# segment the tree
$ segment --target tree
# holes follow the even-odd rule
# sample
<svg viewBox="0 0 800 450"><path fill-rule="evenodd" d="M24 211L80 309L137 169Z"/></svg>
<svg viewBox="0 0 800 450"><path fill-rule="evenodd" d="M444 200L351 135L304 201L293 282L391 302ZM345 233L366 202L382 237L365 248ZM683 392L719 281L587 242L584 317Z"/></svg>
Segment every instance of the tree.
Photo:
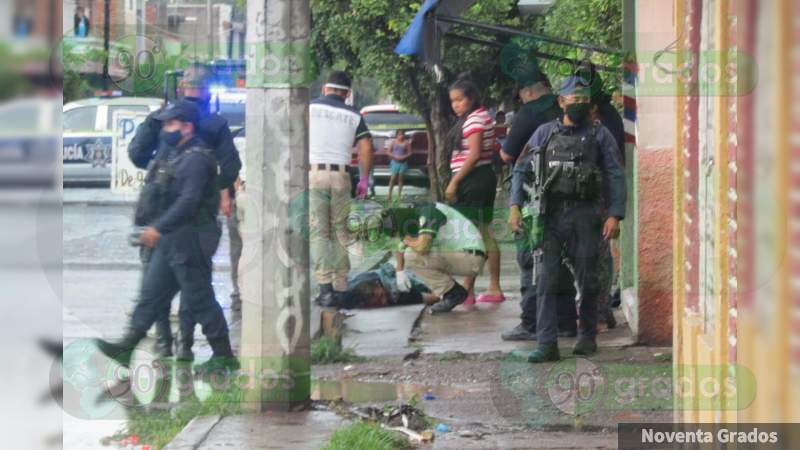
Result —
<svg viewBox="0 0 800 450"><path fill-rule="evenodd" d="M484 91L484 105L494 105L509 92L513 79L502 76L498 62L498 48L447 40L444 44L443 66L445 70L444 81L437 83L430 72L423 68L416 58L397 55L393 50L421 5L414 1L364 0L312 0L313 25L312 30L312 45L318 65L325 67L340 66L357 76L373 78L400 106L422 115L431 138L429 142L429 172L432 196L438 199L449 178L449 158L451 150L445 144L447 132L454 122L454 116L449 105L447 86L462 72L468 72ZM519 27L526 21L516 13L515 0L486 0L479 2L467 11L466 17L487 22ZM474 32L470 36L490 38Z"/></svg>
<svg viewBox="0 0 800 450"><path fill-rule="evenodd" d="M312 47L318 66L328 68L336 66L353 73L356 77L373 78L400 105L423 116L429 135L429 172L432 196L437 200L449 180L449 160L451 149L446 144L447 133L455 118L449 104L447 87L461 72L467 72L483 91L483 103L488 106L496 105L513 94L514 74L508 63L508 51L522 51L539 43L526 43L505 48L472 43L447 36L443 43L443 80L437 83L432 74L421 65L416 57L399 56L393 50L421 5L417 0L312 0ZM538 30L552 33L570 40L601 38L603 46L621 35L620 0L561 0L550 15L543 18L520 17L515 0L479 0L462 15L466 19L528 31ZM465 29L457 26L452 29L471 38L497 40L497 36L474 29ZM540 49L547 49L558 55L580 56L563 47L555 49L542 45ZM571 24L580 23L571 30L557 22L568 16ZM572 12L568 6L596 9L600 14L584 11ZM544 64L545 72L555 68L555 64ZM600 20L608 20L613 26L608 26ZM601 28L606 31L593 31Z"/></svg>
<svg viewBox="0 0 800 450"><path fill-rule="evenodd" d="M622 0L558 0L548 13L537 21L537 27L542 34L553 37L610 48L622 49ZM549 44L541 44L539 50L578 60L590 59L594 63L612 67L621 67L623 55L611 55L600 53L590 53L584 50ZM555 61L544 60L542 66L550 78L556 80L564 76L570 66L560 65ZM621 72L613 74L602 74L607 93L617 92L621 87Z"/></svg>

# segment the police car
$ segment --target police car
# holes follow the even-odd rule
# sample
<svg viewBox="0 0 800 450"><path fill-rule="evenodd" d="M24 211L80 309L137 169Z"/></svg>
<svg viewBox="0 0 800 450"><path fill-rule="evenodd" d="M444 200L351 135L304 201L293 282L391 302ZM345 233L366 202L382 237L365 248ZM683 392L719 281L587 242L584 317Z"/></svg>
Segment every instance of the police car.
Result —
<svg viewBox="0 0 800 450"><path fill-rule="evenodd" d="M62 155L64 179L64 185L75 184L97 184L109 186L111 181L112 119L115 113L119 111L149 113L160 108L163 103L163 99L155 98L121 97L97 97L68 103L63 108L63 140Z"/></svg>
<svg viewBox="0 0 800 450"><path fill-rule="evenodd" d="M56 188L58 179L58 131L61 115L61 100L56 98L26 98L0 104L0 187Z"/></svg>

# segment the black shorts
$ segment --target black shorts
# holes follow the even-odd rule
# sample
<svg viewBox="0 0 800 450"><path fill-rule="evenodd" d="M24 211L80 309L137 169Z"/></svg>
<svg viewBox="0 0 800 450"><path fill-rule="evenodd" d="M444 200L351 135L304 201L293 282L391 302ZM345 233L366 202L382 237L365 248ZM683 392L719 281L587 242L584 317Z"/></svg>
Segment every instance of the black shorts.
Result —
<svg viewBox="0 0 800 450"><path fill-rule="evenodd" d="M493 218L497 179L494 171L492 165L487 164L475 168L459 183L457 191L457 199L453 207L478 226L490 224Z"/></svg>

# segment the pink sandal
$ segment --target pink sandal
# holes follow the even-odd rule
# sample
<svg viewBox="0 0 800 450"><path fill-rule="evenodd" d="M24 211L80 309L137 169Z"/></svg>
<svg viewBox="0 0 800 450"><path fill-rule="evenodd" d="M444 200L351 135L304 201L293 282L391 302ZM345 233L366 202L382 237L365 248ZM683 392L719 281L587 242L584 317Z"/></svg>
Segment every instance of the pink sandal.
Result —
<svg viewBox="0 0 800 450"><path fill-rule="evenodd" d="M489 294L480 294L477 298L477 302L484 303L500 303L506 300L504 296L501 292L501 294L497 294L493 295Z"/></svg>
<svg viewBox="0 0 800 450"><path fill-rule="evenodd" d="M465 305L473 305L476 303L475 296L473 295L469 295L463 303Z"/></svg>

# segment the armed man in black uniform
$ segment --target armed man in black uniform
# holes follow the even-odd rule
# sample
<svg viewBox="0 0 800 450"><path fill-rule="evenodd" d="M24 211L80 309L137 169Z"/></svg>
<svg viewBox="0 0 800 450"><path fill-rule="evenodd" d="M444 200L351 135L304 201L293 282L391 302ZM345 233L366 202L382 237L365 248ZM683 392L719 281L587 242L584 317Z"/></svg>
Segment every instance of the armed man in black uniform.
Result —
<svg viewBox="0 0 800 450"><path fill-rule="evenodd" d="M196 62L185 70L179 86L179 95L183 100L193 103L199 109L199 116L195 132L211 149L219 167L219 173L216 183L223 199L230 200L233 195L233 184L238 177L242 165L226 120L218 114L210 112L210 86L213 78L209 68ZM158 118L160 110L149 115L137 130L133 140L129 147L129 157L136 167L146 169L157 153L170 146L159 137L163 124ZM182 360L193 360L192 346L196 321L182 304L180 316L180 338L177 357ZM156 323L157 338L156 347L159 356L166 357L172 356L172 333L169 320L169 309L160 313ZM221 205L222 213L230 218L232 212L232 201L222 201Z"/></svg>
<svg viewBox="0 0 800 450"><path fill-rule="evenodd" d="M512 127L500 153L503 160L512 164L512 185L510 193L509 224L517 237L517 261L521 271L520 281L521 301L521 322L515 327L502 333L501 338L509 341L536 340L537 300L536 286L538 281L533 279L533 249L529 248L528 241L524 236L526 226L529 222L523 213L526 195L525 188L531 174L531 154L525 148L528 141L536 130L542 125L556 119L561 118L563 114L558 102L558 96L552 93L550 82L540 70L534 69L520 80L519 98L524 104L515 116ZM574 303L568 301L575 298L571 274L568 268L563 266L560 274L563 295L566 300L558 302L559 336L574 337L577 333L577 314Z"/></svg>
<svg viewBox="0 0 800 450"><path fill-rule="evenodd" d="M560 360L557 344L557 304L559 297L559 269L564 254L571 265L581 294L578 341L572 353L576 355L589 355L596 352L598 280L596 266L599 256L599 239L612 239L619 233L619 221L624 218L626 189L623 171L617 156L617 144L610 132L601 124L590 120L590 91L580 78L574 76L565 80L560 89L559 103L566 114L562 121L556 120L539 127L528 143L533 153L536 192L532 195L534 202L533 209L542 228L541 242L536 257L537 270L541 270L538 291L537 325L538 349L529 356L528 361L534 363ZM601 215L602 186L604 179L608 182L609 192L607 218Z"/></svg>
<svg viewBox="0 0 800 450"><path fill-rule="evenodd" d="M221 309L215 298L211 280L211 259L216 250L221 232L216 216L219 203L218 174L217 162L211 149L195 133L201 115L196 103L186 100L178 100L153 117L163 124L159 138L166 146L153 163L158 166L149 179L148 193L154 187L159 194L148 198L164 203L163 212L157 212L140 236L141 245L152 249L142 281L140 296L129 325L121 341L113 343L102 340L96 341L101 352L123 365L129 365L133 350L179 291L181 295L181 304L201 326L213 351L211 361L197 370L217 368L236 369L238 365L231 348L227 324ZM150 208L156 212L161 208Z"/></svg>

